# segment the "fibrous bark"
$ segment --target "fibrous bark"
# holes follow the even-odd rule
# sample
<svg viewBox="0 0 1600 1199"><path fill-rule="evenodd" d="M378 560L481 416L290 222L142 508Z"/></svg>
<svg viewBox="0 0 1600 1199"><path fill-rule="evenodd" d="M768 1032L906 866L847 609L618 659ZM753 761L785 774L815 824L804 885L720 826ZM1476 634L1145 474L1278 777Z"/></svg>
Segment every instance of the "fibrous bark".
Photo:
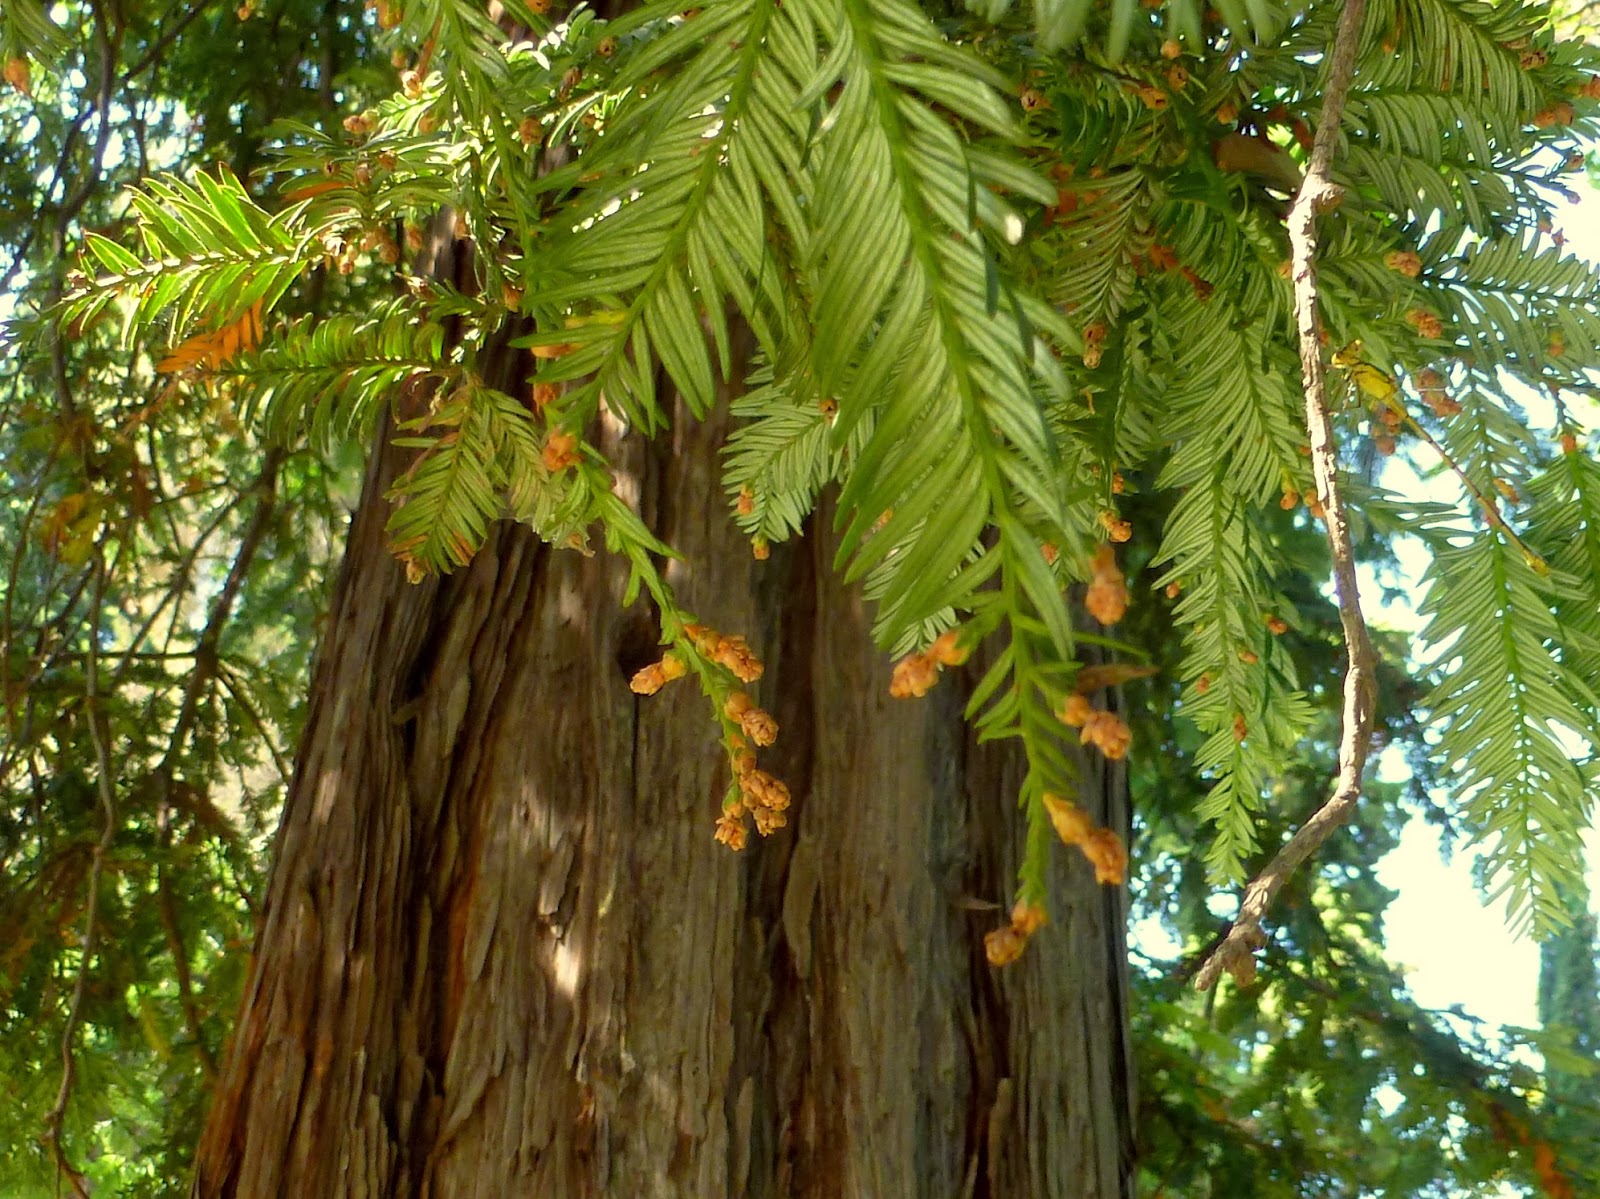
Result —
<svg viewBox="0 0 1600 1199"><path fill-rule="evenodd" d="M820 531L758 564L728 519L717 476L722 423L680 420L664 442L613 447L648 519L685 556L669 573L684 606L717 629L746 633L769 665L757 697L781 722L780 742L762 758L794 791L789 827L735 855L711 839L726 776L706 706L687 680L643 701L628 691L628 674L657 652L650 612L620 607L626 568L616 559L548 549L520 526L500 526L469 568L412 586L384 547L385 488L404 462L392 448L377 452L351 532L232 1050L198 1156L195 1196L569 1197L898 1196L1120 1199L1133 1193L1122 891L1097 887L1080 854L1059 853L1053 918L1020 963L997 973L984 962L982 934L1003 921L1021 851L1020 760L1008 747L976 746L962 719L959 675L919 702L893 700L862 600L831 577L831 539ZM1086 764L1083 802L1100 821L1127 832L1124 782Z"/></svg>

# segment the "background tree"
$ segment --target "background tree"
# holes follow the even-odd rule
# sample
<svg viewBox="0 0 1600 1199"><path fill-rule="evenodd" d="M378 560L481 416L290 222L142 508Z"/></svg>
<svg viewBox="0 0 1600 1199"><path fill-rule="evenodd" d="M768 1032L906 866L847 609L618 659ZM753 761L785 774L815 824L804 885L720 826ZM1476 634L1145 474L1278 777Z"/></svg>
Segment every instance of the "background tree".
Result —
<svg viewBox="0 0 1600 1199"><path fill-rule="evenodd" d="M1600 972L1597 968L1596 923L1586 886L1576 885L1568 894L1571 924L1542 945L1538 996L1540 1020L1558 1043L1549 1050L1549 1109L1552 1119L1570 1133L1576 1146L1588 1141L1589 1151L1582 1156L1582 1169L1592 1175L1597 1167L1593 1140L1585 1134L1596 1126L1597 1116L1589 1097L1600 1056L1600 1012L1594 997L1600 994Z"/></svg>
<svg viewBox="0 0 1600 1199"><path fill-rule="evenodd" d="M1119 901L1077 853L1050 855L1051 811L1113 877L1116 846L1046 796L1074 794L1098 825L1125 832L1115 692L1085 704L1101 644L1061 598L1076 579L1109 625L1136 579L1122 641L1169 666L1140 696L1136 755L1140 897L1197 949L1211 939L1203 892L1259 863L1257 814L1283 827L1315 807L1329 770L1338 669L1317 526L1291 501L1309 493L1280 221L1322 101L1319 67L1337 12L1041 5L1038 20L788 1L561 22L520 11L538 46L508 42L468 5L381 7L382 36L329 6L319 68L292 72L346 130L279 125L277 173L252 195L223 174L151 185L132 213L143 251L91 240L85 280L15 380L37 443L71 448L48 481L19 440L15 577L50 578L77 537L96 588L153 535L96 465L125 439L115 418L83 421L60 367L92 352L116 364L114 310L166 340L151 359L95 393L106 411L161 397L177 438L203 444L207 413L239 411L291 448L363 434L388 407L333 611L235 1050L200 1155L201 1191L322 1192L352 1164L373 1191L530 1177L620 1193L806 1190L1116 1194L1130 1183ZM1593 90L1581 48L1552 42L1536 9L1371 9L1336 167L1346 200L1324 223L1323 314L1353 404L1337 414L1347 435L1370 403L1373 450L1426 430L1461 469L1465 519L1348 481L1374 553L1400 530L1428 536L1439 557L1434 637L1459 655L1428 703L1475 828L1495 828L1500 876L1553 919L1585 801L1550 720L1587 737L1595 704L1580 685L1595 592L1587 432L1562 410L1543 444L1498 399L1509 375L1581 393L1595 342L1592 274L1537 242ZM1189 967L1135 971L1147 1085L1139 1122L1149 1183L1181 1193L1304 1193L1309 1186L1476 1187L1511 1171L1555 1194L1581 1177L1533 1077L1407 1004L1378 955L1375 828L1284 891L1267 983L1206 1002L1179 997ZM8 1020L61 1022L87 1063L125 1054L162 1059L162 1011L114 980L106 912L142 910L117 848L164 869L180 782L219 797L218 763L262 744L214 718L209 742L194 733L226 683L220 668L101 685L116 622L149 618L108 584L37 646L7 637L19 680L66 662L60 731L15 733L18 876L42 880L63 856L91 870L17 892L45 936L16 954L38 984ZM308 623L253 578L265 517L234 532L244 563L165 618L196 658L260 596L263 636L229 646L242 662L263 662ZM882 642L904 653L894 688L920 692L975 647L986 671L897 705L826 553L772 547L836 512ZM793 828L737 859L709 841L713 776L689 713L629 697L684 671L705 689L732 769L720 838ZM77 44L7 10L17 46L46 55L130 41L117 14L90 9ZM369 64L392 39L405 57L400 96L363 108L376 77L328 70L335 33ZM224 955L177 944L173 1007L230 991ZM80 777L100 820L48 827L40 779ZM771 729L739 696L757 657L782 737L751 764ZM290 705L263 706L247 678L237 710L276 737L294 726ZM958 709L975 685L982 733L1009 734L1020 756L968 743ZM614 559L543 551L506 513L561 547L601 528ZM1048 898L1055 923L999 976L976 955L1014 956ZM1404 733L1417 698L1391 676L1390 729ZM764 568L711 511L722 487ZM1093 547L1103 531L1128 540L1120 566ZM1081 762L1061 714L1097 742ZM187 1048L205 1068L205 1025L192 1020ZM30 504L63 532L32 540ZM167 687L172 708L118 707ZM138 750L154 730L187 758ZM638 439L670 418L670 445ZM248 169L259 137L229 147ZM653 614L617 602L644 588ZM317 550L283 577L316 575Z"/></svg>
<svg viewBox="0 0 1600 1199"><path fill-rule="evenodd" d="M365 35L329 5L280 5L259 21L194 6L67 5L48 18L42 5L8 2L0 14L0 54L10 66L0 100L3 342L5 584L3 606L3 830L0 834L5 1074L16 1100L0 1127L5 1193L54 1194L60 1145L100 1190L169 1194L185 1175L243 973L268 833L275 822L312 647L308 635L325 603L321 579L336 550L339 489L349 487L349 461L270 449L217 397L179 395L142 354L128 355L108 333L74 333L25 349L37 312L59 298L85 227L117 236L130 227L124 188L156 171L221 158L249 162L275 116L333 114L335 88L375 77L355 53ZM311 306L338 287L316 286L293 299Z"/></svg>

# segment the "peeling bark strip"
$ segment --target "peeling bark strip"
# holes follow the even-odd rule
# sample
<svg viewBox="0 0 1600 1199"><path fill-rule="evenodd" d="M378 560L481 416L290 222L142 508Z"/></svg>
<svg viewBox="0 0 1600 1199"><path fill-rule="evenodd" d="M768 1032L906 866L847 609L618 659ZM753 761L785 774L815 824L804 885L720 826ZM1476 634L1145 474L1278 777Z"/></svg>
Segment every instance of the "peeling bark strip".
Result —
<svg viewBox="0 0 1600 1199"><path fill-rule="evenodd" d="M810 538L758 568L725 511L718 479L721 423L678 420L666 446L620 445L612 459L639 478L645 516L685 557L671 577L685 605L716 627L746 631L769 666L758 696L783 727L771 764L795 792L790 828L735 855L711 839L725 779L704 703L687 688L640 702L626 683L657 636L644 611L619 608L626 568L613 558L547 550L520 527L499 527L474 563L451 577L410 587L383 545L384 490L402 463L392 449L376 456L353 526L231 1054L198 1154L194 1196L293 1197L760 1197L1122 1199L1132 1194L1132 1100L1122 890L1098 887L1080 854L1057 854L1056 918L1020 964L995 973L984 961L981 937L1012 888L1025 830L1014 801L1023 768L1017 754L972 742L955 685L914 704L888 698L889 663L869 643L870 613L831 576L828 538ZM1124 779L1086 762L1084 803L1099 821L1128 833Z"/></svg>

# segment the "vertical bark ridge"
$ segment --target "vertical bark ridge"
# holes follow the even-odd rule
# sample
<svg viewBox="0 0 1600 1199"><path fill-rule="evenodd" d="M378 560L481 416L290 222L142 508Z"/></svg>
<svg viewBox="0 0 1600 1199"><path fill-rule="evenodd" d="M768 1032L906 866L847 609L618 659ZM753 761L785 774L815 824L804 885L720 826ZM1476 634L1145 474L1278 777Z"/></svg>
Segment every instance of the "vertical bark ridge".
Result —
<svg viewBox="0 0 1600 1199"><path fill-rule="evenodd" d="M199 1156L196 1195L463 1197L958 1196L1119 1199L1130 1193L1121 903L1073 855L1059 854L1055 921L1018 965L996 975L983 961L981 935L1002 918L1021 856L1020 765L1008 747L976 746L962 721L955 679L919 703L890 700L887 663L869 647L870 613L831 576L830 537L816 532L759 568L723 511L716 468L723 427L680 420L667 453L626 447L620 461L639 476L649 518L684 555L672 579L685 606L716 627L750 634L770 666L756 693L783 726L764 762L794 788L790 828L734 856L710 838L726 775L702 700L683 684L642 702L625 685L639 618L619 609L625 571L609 557L542 550L524 529L500 527L472 565L449 579L408 587L382 545L383 492L398 463L392 451L378 456L355 521L232 1053ZM1085 801L1125 828L1119 781L1088 775Z"/></svg>

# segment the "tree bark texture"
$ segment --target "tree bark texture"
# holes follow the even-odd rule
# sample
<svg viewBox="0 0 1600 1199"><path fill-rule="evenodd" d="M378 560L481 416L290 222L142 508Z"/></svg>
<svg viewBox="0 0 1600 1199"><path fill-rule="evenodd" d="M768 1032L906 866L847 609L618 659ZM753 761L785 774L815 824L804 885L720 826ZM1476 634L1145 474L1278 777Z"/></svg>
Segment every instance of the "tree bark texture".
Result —
<svg viewBox="0 0 1600 1199"><path fill-rule="evenodd" d="M352 529L231 1051L198 1154L194 1196L537 1199L711 1197L1122 1199L1132 1194L1132 1066L1128 1040L1124 892L1098 886L1077 852L1057 852L1052 918L1019 963L997 972L984 961L982 934L1005 921L1022 847L1019 756L1008 746L978 746L963 722L960 673L917 702L889 698L889 664L869 641L870 611L831 576L827 526L757 564L729 518L717 475L725 423L682 420L654 446L624 437L614 457L652 525L685 556L670 572L682 604L716 629L747 634L768 666L754 694L780 721L780 741L761 760L794 791L789 827L735 855L711 838L727 776L707 706L688 679L644 700L627 689L630 671L655 657L656 624L643 605L619 606L627 568L615 558L548 549L520 526L501 525L468 569L411 586L384 546L385 489L405 461L391 448L376 453ZM1122 774L1085 762L1083 805L1126 835L1128 818Z"/></svg>

